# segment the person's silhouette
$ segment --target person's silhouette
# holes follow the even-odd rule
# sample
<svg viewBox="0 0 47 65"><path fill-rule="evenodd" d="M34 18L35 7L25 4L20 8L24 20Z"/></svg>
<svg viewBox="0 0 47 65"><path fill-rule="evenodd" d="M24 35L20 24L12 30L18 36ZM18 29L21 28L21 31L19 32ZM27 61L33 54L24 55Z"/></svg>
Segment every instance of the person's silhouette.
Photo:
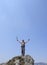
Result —
<svg viewBox="0 0 47 65"><path fill-rule="evenodd" d="M21 44L21 52L23 57L25 54L25 44L29 42L28 41L31 39L27 39L29 40L25 42L24 40L20 41L19 41L17 37L17 41Z"/></svg>

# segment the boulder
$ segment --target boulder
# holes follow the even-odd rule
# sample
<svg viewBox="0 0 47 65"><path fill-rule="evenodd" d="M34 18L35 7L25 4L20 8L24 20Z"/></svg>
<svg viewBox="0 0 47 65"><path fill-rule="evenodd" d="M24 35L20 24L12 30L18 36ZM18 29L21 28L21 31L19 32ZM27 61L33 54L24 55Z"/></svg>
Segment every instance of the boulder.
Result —
<svg viewBox="0 0 47 65"><path fill-rule="evenodd" d="M31 56L27 55L25 56L18 56L14 57L7 62L5 63L0 64L1 65L34 65L34 60Z"/></svg>
<svg viewBox="0 0 47 65"><path fill-rule="evenodd" d="M18 56L14 57L5 64L7 65L34 65L34 60L31 56L27 55L25 56Z"/></svg>

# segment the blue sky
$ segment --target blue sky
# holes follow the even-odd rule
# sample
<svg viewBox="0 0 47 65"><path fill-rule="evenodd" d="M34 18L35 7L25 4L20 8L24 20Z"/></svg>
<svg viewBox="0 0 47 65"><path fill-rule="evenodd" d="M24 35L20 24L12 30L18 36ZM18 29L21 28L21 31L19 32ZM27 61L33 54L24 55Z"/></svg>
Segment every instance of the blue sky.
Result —
<svg viewBox="0 0 47 65"><path fill-rule="evenodd" d="M16 36L18 36L19 40L25 39L23 40L27 41L29 37L30 39L29 43L26 44L26 51L25 51L27 55L29 54L30 55L34 58L35 62L47 62L47 0L0 0L0 64L2 62L6 62L7 61L13 57L16 56L21 55L21 50L20 52L21 48L20 50L20 45L16 40Z"/></svg>

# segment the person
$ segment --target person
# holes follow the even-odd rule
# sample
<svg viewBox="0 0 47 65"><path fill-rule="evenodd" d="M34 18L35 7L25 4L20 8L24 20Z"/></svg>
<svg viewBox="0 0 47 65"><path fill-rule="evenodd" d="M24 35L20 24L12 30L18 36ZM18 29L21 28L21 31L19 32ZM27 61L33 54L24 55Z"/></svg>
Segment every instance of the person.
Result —
<svg viewBox="0 0 47 65"><path fill-rule="evenodd" d="M29 39L25 42L24 40L20 41L18 39L17 37L17 41L21 44L21 52L23 57L25 54L25 44L29 42L27 41L31 40Z"/></svg>

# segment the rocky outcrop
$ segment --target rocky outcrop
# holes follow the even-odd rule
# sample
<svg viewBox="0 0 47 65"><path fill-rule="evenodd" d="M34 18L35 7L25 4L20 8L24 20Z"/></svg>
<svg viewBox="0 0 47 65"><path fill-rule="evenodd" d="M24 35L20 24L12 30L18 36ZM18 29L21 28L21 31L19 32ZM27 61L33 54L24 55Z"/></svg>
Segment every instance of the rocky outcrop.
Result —
<svg viewBox="0 0 47 65"><path fill-rule="evenodd" d="M18 56L14 57L10 60L4 64L1 65L34 65L34 60L31 56L27 55L25 56Z"/></svg>
<svg viewBox="0 0 47 65"><path fill-rule="evenodd" d="M25 56L18 56L13 58L7 62L7 65L34 65L34 60L31 56L27 55Z"/></svg>

